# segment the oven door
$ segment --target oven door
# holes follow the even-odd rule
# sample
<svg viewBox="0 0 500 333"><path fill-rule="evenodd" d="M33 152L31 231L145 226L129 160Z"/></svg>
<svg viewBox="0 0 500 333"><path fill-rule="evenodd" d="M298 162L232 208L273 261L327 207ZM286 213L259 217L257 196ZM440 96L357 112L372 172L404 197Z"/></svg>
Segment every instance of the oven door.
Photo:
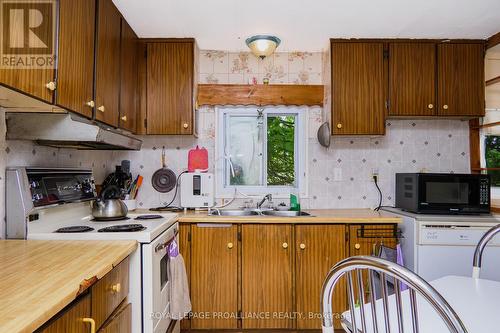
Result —
<svg viewBox="0 0 500 333"><path fill-rule="evenodd" d="M457 174L458 175L448 174L425 174L419 176L419 211L433 213L481 213L483 209L489 210L489 205L484 205L484 199L481 195L481 179L480 175Z"/></svg>
<svg viewBox="0 0 500 333"><path fill-rule="evenodd" d="M170 324L170 290L171 286L170 265L170 259L168 253L168 246L176 237L178 229L178 223L175 223L151 243L142 245L143 265L142 269L143 273L143 320L144 332L166 332Z"/></svg>

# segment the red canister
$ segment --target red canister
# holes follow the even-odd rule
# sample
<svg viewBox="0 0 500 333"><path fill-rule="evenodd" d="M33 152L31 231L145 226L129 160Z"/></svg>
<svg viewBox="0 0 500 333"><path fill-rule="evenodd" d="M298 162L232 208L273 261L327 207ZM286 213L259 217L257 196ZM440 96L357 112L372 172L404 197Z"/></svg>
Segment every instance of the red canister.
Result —
<svg viewBox="0 0 500 333"><path fill-rule="evenodd" d="M206 171L208 168L208 153L207 149L203 147L201 148L200 149L197 145L196 148L189 150L188 155L188 172L193 172L196 170Z"/></svg>

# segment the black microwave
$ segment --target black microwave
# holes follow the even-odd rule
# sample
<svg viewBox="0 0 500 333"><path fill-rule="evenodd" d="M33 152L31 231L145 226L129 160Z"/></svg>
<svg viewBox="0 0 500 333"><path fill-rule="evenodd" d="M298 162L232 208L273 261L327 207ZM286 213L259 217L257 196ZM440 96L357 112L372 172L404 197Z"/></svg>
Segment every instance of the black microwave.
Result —
<svg viewBox="0 0 500 333"><path fill-rule="evenodd" d="M489 175L477 174L452 174L430 173L396 173L396 200L395 204L397 208L416 213L441 214L485 214L490 213L490 179Z"/></svg>

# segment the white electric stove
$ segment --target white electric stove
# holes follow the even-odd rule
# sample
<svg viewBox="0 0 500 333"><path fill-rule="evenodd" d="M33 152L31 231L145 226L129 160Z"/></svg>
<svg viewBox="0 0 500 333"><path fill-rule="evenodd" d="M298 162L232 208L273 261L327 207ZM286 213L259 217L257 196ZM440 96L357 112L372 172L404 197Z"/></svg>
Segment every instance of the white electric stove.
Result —
<svg viewBox="0 0 500 333"><path fill-rule="evenodd" d="M17 238L47 240L136 240L140 246L130 257L129 280L130 284L128 301L132 304L132 333L174 332L179 330L178 323L170 319L169 312L170 288L171 288L168 250L170 243L176 239L178 231L177 215L173 213L147 213L143 214L129 213L126 218L109 221L94 221L91 212L90 201L96 196L91 170L71 169L11 168L6 171L7 215L7 238Z"/></svg>

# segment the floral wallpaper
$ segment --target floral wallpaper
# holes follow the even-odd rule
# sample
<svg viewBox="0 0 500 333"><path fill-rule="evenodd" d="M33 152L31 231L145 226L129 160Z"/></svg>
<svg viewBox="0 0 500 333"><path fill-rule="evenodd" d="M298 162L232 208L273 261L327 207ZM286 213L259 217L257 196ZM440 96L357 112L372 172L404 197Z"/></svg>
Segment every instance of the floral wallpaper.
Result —
<svg viewBox="0 0 500 333"><path fill-rule="evenodd" d="M199 57L199 83L224 84L245 84L252 83L254 79L259 83L263 83L264 78L268 78L270 83L285 84L322 84L322 58L323 54L320 52L277 52L270 56L262 60L249 52L230 52L215 50L201 50Z"/></svg>

